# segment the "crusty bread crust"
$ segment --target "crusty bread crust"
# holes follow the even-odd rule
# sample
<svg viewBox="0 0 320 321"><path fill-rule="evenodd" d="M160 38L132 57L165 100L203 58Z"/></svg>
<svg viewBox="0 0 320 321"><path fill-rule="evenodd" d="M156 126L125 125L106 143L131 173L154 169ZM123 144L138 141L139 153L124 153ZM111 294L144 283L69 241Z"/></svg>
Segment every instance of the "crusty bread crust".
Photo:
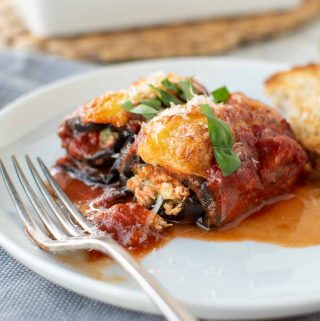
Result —
<svg viewBox="0 0 320 321"><path fill-rule="evenodd" d="M291 69L286 71L282 71L274 74L268 78L266 79L265 84L268 91L269 88L273 88L276 86L283 85L287 78L291 76L297 77L298 76L310 75L312 76L319 77L320 73L320 62L319 64L315 63L310 63L310 64L302 66L298 66L294 67Z"/></svg>
<svg viewBox="0 0 320 321"><path fill-rule="evenodd" d="M297 139L304 147L308 151L312 153L315 157L320 159L320 64L313 63L305 66L295 67L287 71L280 72L273 75L265 81L266 92L273 102L274 106L279 109L282 114L288 120L294 131Z"/></svg>

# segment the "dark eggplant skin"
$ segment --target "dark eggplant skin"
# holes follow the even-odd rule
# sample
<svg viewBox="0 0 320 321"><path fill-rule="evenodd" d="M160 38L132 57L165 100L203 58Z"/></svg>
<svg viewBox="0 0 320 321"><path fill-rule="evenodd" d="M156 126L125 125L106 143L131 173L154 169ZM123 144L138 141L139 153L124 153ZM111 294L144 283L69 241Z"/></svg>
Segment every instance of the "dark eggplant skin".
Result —
<svg viewBox="0 0 320 321"><path fill-rule="evenodd" d="M86 157L85 161L86 161L89 166L95 167L99 167L103 165L106 167L110 167L116 160L113 155L120 153L123 148L129 143L127 142L132 140L132 134L126 131L124 131L120 134L119 132L119 137L113 147L108 149L102 149L97 152L89 157Z"/></svg>
<svg viewBox="0 0 320 321"><path fill-rule="evenodd" d="M73 158L67 156L58 160L54 167L60 170L64 171L68 173L75 178L85 182L89 184L101 184L106 185L107 182L106 179L107 174L100 169L95 167L88 166L88 165L80 161Z"/></svg>
<svg viewBox="0 0 320 321"><path fill-rule="evenodd" d="M102 165L106 165L111 164L115 160L111 157L114 153L113 151L109 149L104 149L106 150L101 150L90 156L85 158L85 161L88 165L89 166L97 168Z"/></svg>
<svg viewBox="0 0 320 321"><path fill-rule="evenodd" d="M66 120L67 125L72 131L80 133L86 133L90 132L103 130L107 126L104 124L89 123L85 124L82 122L80 117L73 117Z"/></svg>
<svg viewBox="0 0 320 321"><path fill-rule="evenodd" d="M194 223L201 217L205 214L205 213L195 194L191 193L190 197L189 197L184 201L183 206L181 212L177 215L167 215L165 212L163 207L161 207L158 213L161 217L165 219L166 221L178 224L190 224Z"/></svg>
<svg viewBox="0 0 320 321"><path fill-rule="evenodd" d="M70 156L75 157L92 167L100 167L102 166L110 168L115 160L114 155L120 153L124 146L128 146L128 141L133 142L135 136L140 130L142 122L140 119L131 120L123 127L115 127L109 124L83 123L80 116L73 116L73 117L66 119L59 127L58 133L62 141L62 146L66 148L68 154L69 153L68 146L75 146L69 143L73 140L78 140L77 144L84 138L84 142L86 139L86 135L90 135L92 133L99 133L105 129L109 129L118 136L113 146L108 147L104 147L103 144L98 146L92 153L88 153L88 152L74 156L74 152L70 151ZM64 145L64 141L68 142ZM79 150L81 150L80 146Z"/></svg>
<svg viewBox="0 0 320 321"><path fill-rule="evenodd" d="M202 214L197 217L196 224L200 227L206 229L213 228L220 225L221 219L221 215L212 216L211 213L215 212L216 202L215 198L208 186L207 181L203 178L196 176L190 176L182 178L182 183L186 186L195 194L198 201L201 206L202 210Z"/></svg>
<svg viewBox="0 0 320 321"><path fill-rule="evenodd" d="M69 156L66 157L57 162L56 166L69 173L75 177L88 183L96 183L106 185L114 185L125 186L128 178L132 176L131 165L140 162L141 160L136 154L135 150L131 148L134 141L135 135L128 131L123 131L119 136L118 140L112 149L101 150L91 157L81 161Z"/></svg>

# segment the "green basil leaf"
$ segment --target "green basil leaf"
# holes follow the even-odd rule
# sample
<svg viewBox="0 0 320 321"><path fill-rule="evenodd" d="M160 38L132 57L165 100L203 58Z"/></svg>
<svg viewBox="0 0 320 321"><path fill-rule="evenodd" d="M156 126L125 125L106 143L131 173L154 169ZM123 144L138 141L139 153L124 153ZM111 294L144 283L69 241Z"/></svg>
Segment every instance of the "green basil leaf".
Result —
<svg viewBox="0 0 320 321"><path fill-rule="evenodd" d="M227 123L220 119L216 117L211 107L207 104L203 104L200 106L203 114L207 117L208 123L208 128L210 140L213 147L215 158L224 176L228 176L239 168L241 164L239 157L235 154L233 150L233 146L234 142L230 127Z"/></svg>
<svg viewBox="0 0 320 321"><path fill-rule="evenodd" d="M126 101L120 106L124 107L122 108L128 112L130 112L133 107L134 107L133 103L129 101Z"/></svg>
<svg viewBox="0 0 320 321"><path fill-rule="evenodd" d="M224 86L212 91L211 95L213 96L215 102L218 103L226 103L228 100L230 96L228 89Z"/></svg>
<svg viewBox="0 0 320 321"><path fill-rule="evenodd" d="M175 93L179 93L179 89L176 84L172 83L168 78L166 78L162 80L161 84L166 88L175 92Z"/></svg>
<svg viewBox="0 0 320 321"><path fill-rule="evenodd" d="M228 149L214 148L214 152L215 158L216 159L223 174L223 176L227 176L231 174L237 170L240 166L241 162L238 156L234 153L232 149Z"/></svg>
<svg viewBox="0 0 320 321"><path fill-rule="evenodd" d="M149 83L150 88L154 91L166 107L170 107L171 103L178 104L182 104L183 102L183 101L176 97L161 89L155 87L154 85L150 84Z"/></svg>
<svg viewBox="0 0 320 321"><path fill-rule="evenodd" d="M194 95L194 88L191 80L187 79L183 80L182 79L179 83L179 87L180 87L184 97L186 101L188 101L192 99Z"/></svg>
<svg viewBox="0 0 320 321"><path fill-rule="evenodd" d="M161 101L159 99L153 98L155 99L149 99L143 100L142 99L141 104L146 105L147 105L156 109L161 109Z"/></svg>
<svg viewBox="0 0 320 321"><path fill-rule="evenodd" d="M152 119L153 117L157 115L159 111L155 109L154 108L147 105L141 104L137 106L132 108L130 111L132 113L138 114L143 116L144 117L148 120Z"/></svg>
<svg viewBox="0 0 320 321"><path fill-rule="evenodd" d="M132 102L128 101L127 101L123 103L122 106L127 112L133 113L141 115L147 119L148 120L149 120L158 114L159 110L156 109L146 104L139 104L138 106L134 106Z"/></svg>
<svg viewBox="0 0 320 321"><path fill-rule="evenodd" d="M209 133L211 138L215 143L214 147L221 148L232 148L233 146L233 137L230 128L227 123L226 123L222 120L218 119L213 113L211 108L209 107L210 108L210 112L206 114L205 114L208 120L208 125Z"/></svg>

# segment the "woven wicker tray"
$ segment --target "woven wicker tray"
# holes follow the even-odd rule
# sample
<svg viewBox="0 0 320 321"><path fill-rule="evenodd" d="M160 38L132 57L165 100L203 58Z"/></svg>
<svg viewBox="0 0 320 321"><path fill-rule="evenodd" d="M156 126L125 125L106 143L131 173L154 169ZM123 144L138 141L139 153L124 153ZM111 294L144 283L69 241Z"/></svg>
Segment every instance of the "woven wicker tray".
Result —
<svg viewBox="0 0 320 321"><path fill-rule="evenodd" d="M143 29L85 35L69 38L59 38L43 39L32 36L25 28L13 11L8 0L0 0L0 48L10 48L36 50L73 59L100 61L100 62L121 61L137 59L174 56L186 56L219 54L246 43L278 36L310 21L320 15L320 0L306 0L297 8L288 12L271 13L263 15L230 19L223 19L212 21L204 21L196 23L181 24Z"/></svg>

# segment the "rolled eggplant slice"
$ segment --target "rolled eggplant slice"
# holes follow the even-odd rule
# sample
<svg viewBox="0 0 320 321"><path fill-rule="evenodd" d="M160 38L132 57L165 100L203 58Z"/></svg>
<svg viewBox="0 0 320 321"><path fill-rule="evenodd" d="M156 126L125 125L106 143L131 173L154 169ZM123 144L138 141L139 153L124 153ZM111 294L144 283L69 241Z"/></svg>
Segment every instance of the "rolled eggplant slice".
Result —
<svg viewBox="0 0 320 321"><path fill-rule="evenodd" d="M105 124L83 123L80 118L76 116L65 120L60 126L58 132L61 139L62 145L66 150L69 156L79 161L82 161L93 167L112 166L115 159L114 155L120 152L125 143L135 135L139 131L141 126L139 121L128 123L124 128L116 128L111 125Z"/></svg>
<svg viewBox="0 0 320 321"><path fill-rule="evenodd" d="M142 162L140 158L137 154L133 145L135 135L128 131L124 131L120 134L117 132L113 132L116 136L116 140L112 148L109 147L98 151L93 155L89 157L79 159L73 155L71 151L67 156L59 159L55 166L69 173L76 178L84 181L90 184L99 183L97 184L124 186L129 178L133 175L131 168L134 165ZM100 135L105 135L105 131L108 136L110 131L110 127L105 127L100 133Z"/></svg>
<svg viewBox="0 0 320 321"><path fill-rule="evenodd" d="M137 138L137 153L145 163L168 173L187 188L189 194L183 201L189 197L192 190L195 194L204 211L203 215L199 217L199 223L206 228L223 227L240 221L253 213L263 206L275 200L277 196L290 192L293 186L304 173L308 162L308 158L304 150L295 139L289 124L284 120L278 112L255 100L251 99L240 93L232 93L226 103L215 104L208 97L196 96L185 105L177 105L165 110L144 125ZM208 129L208 121L201 111L200 104L207 104L212 110L216 116L229 125L234 141L233 150L238 156L241 162L240 167L230 175L224 176L214 154L215 147L211 145Z"/></svg>

